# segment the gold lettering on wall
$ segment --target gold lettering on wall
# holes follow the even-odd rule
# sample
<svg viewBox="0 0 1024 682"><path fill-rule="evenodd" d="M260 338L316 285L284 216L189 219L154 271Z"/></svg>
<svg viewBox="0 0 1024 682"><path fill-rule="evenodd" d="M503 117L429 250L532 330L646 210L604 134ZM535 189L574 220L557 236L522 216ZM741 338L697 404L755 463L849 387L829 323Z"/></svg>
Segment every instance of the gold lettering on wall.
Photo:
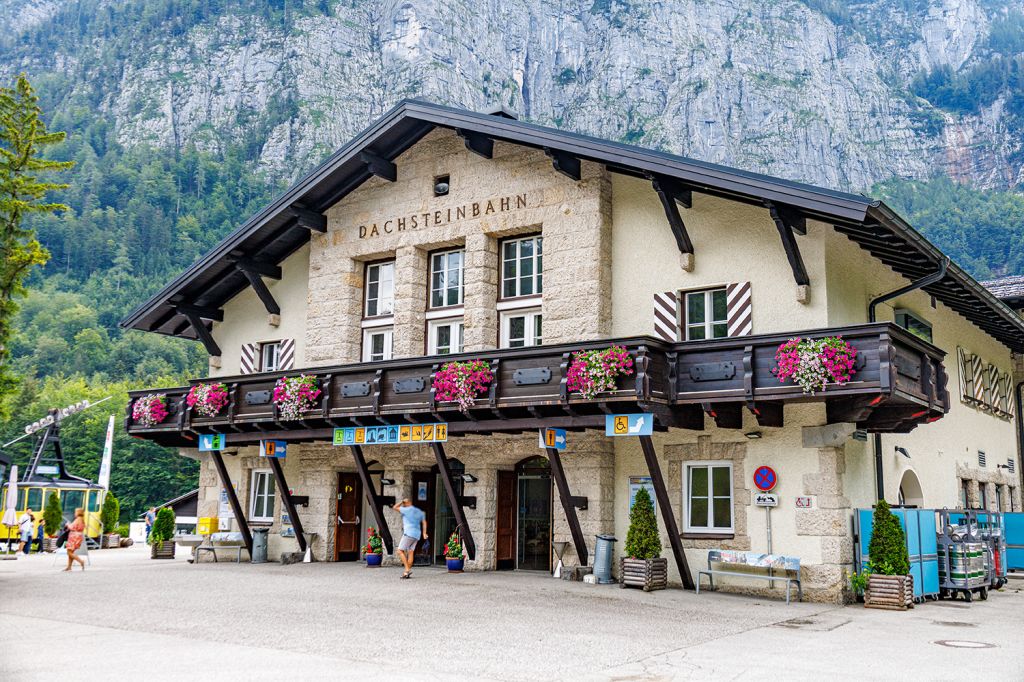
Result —
<svg viewBox="0 0 1024 682"><path fill-rule="evenodd" d="M527 206L527 193L511 196L497 197L481 202L476 202L442 210L389 218L381 222L360 225L358 229L359 239L374 238L384 234L400 233L405 231L445 225L455 221L517 210Z"/></svg>

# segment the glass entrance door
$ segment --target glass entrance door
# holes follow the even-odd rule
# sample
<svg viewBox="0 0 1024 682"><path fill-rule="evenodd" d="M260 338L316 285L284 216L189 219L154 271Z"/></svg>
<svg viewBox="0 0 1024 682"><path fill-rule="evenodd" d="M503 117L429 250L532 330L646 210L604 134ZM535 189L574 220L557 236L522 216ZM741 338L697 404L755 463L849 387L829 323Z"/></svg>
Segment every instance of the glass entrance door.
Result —
<svg viewBox="0 0 1024 682"><path fill-rule="evenodd" d="M523 474L518 477L517 562L517 569L550 571L551 543L551 518L552 492L550 475L529 475Z"/></svg>

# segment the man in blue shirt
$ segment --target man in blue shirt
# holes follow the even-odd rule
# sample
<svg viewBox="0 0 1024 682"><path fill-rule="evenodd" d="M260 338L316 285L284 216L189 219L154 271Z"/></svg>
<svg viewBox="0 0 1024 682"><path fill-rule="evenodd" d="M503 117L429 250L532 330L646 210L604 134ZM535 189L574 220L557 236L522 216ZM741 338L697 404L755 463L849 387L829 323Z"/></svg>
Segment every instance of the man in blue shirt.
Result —
<svg viewBox="0 0 1024 682"><path fill-rule="evenodd" d="M421 538L425 541L428 539L426 516L424 512L412 504L410 498L406 498L392 508L401 514L403 522L403 534L397 549L398 555L406 569L400 578L405 579L410 579L416 545Z"/></svg>

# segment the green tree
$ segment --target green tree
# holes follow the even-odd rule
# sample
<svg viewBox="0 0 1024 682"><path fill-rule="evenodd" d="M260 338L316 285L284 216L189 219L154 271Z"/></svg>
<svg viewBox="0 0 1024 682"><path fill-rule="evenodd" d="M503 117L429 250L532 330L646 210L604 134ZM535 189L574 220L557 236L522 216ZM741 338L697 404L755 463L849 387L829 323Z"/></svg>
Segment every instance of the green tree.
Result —
<svg viewBox="0 0 1024 682"><path fill-rule="evenodd" d="M158 511L149 539L151 544L153 544L170 540L174 537L175 529L175 515L172 509L165 507Z"/></svg>
<svg viewBox="0 0 1024 682"><path fill-rule="evenodd" d="M108 491L105 496L101 509L100 517L103 533L111 533L116 532L120 513L120 506L118 500L112 493Z"/></svg>
<svg viewBox="0 0 1024 682"><path fill-rule="evenodd" d="M645 488L641 487L636 494L633 506L630 512L630 523L625 544L625 552L628 557L639 559L650 559L659 558L661 554L661 543L653 504L649 494Z"/></svg>
<svg viewBox="0 0 1024 682"><path fill-rule="evenodd" d="M880 500L874 510L872 536L868 550L872 573L886 575L909 575L910 567L905 535L899 520L890 510L889 506L884 500Z"/></svg>
<svg viewBox="0 0 1024 682"><path fill-rule="evenodd" d="M50 192L66 188L66 185L40 180L38 174L69 169L74 163L43 158L43 149L63 141L64 132L49 132L42 118L42 111L32 87L23 74L17 77L12 88L0 88L0 250L4 256L0 264L0 412L5 404L3 398L13 390L16 379L8 364L13 319L17 309L14 298L25 294L24 282L33 266L45 265L50 255L37 239L33 229L23 226L24 217L33 213L50 213L67 208L63 204L48 202L45 197Z"/></svg>
<svg viewBox="0 0 1024 682"><path fill-rule="evenodd" d="M60 531L63 521L63 517L59 498L56 493L50 493L46 501L43 514L44 528L45 534L50 537L54 537Z"/></svg>

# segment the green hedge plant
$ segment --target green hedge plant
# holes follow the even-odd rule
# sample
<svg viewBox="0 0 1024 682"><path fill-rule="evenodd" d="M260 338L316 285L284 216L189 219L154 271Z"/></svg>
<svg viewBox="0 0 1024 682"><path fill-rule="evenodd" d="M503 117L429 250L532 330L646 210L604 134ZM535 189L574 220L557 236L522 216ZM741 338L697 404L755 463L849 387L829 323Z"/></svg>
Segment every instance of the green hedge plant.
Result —
<svg viewBox="0 0 1024 682"><path fill-rule="evenodd" d="M149 539L151 544L167 541L173 539L175 532L175 515L172 509L164 507L160 509L157 514Z"/></svg>
<svg viewBox="0 0 1024 682"><path fill-rule="evenodd" d="M630 512L630 523L626 538L625 551L627 557L638 559L652 559L659 558L661 554L661 544L656 518L652 501L646 488L641 487L636 493L633 506Z"/></svg>
<svg viewBox="0 0 1024 682"><path fill-rule="evenodd" d="M120 510L119 501L109 490L105 495L100 514L100 519L103 531L102 532L106 534L116 533L117 531Z"/></svg>
<svg viewBox="0 0 1024 682"><path fill-rule="evenodd" d="M49 537L55 537L59 532L63 525L63 517L59 497L56 493L50 493L46 501L43 512L44 530L45 534Z"/></svg>
<svg viewBox="0 0 1024 682"><path fill-rule="evenodd" d="M875 574L904 576L909 574L910 566L905 534L897 516L892 513L888 505L884 500L880 500L874 510L872 537L868 549L871 572Z"/></svg>

